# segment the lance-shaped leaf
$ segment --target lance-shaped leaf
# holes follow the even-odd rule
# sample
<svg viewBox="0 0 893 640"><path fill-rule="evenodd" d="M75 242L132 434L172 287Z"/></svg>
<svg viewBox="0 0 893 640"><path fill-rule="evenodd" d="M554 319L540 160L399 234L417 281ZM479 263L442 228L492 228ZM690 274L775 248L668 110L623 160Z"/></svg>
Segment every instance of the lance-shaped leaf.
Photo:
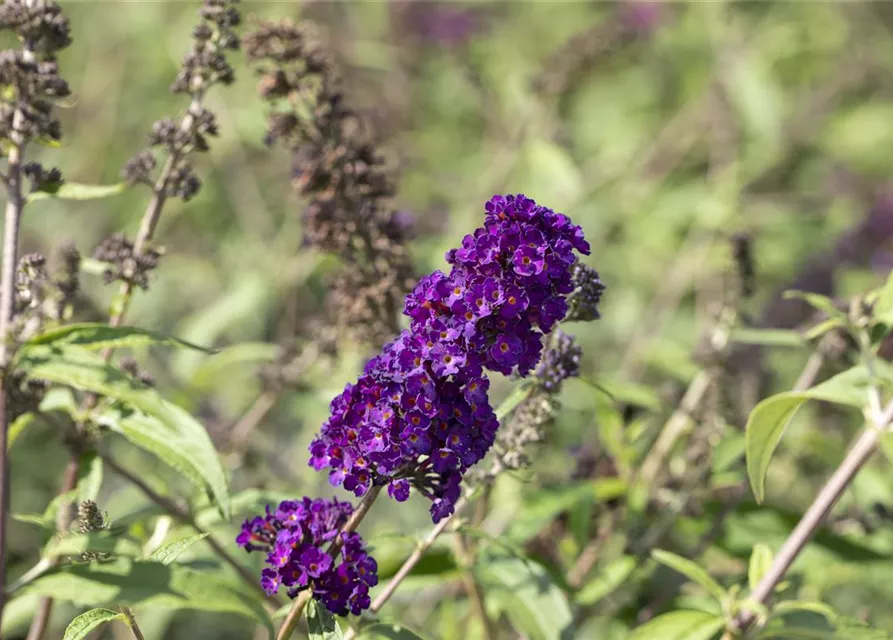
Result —
<svg viewBox="0 0 893 640"><path fill-rule="evenodd" d="M106 623L116 620L125 620L123 614L108 609L100 608L92 609L76 617L69 625L64 633L63 640L84 640L93 630Z"/></svg>
<svg viewBox="0 0 893 640"><path fill-rule="evenodd" d="M498 552L484 550L474 567L474 572L488 599L492 597L501 602L510 620L517 630L532 640L559 640L572 625L573 619L566 595L553 581L546 570L536 562Z"/></svg>
<svg viewBox="0 0 893 640"><path fill-rule="evenodd" d="M714 614L698 611L674 611L657 617L637 628L629 635L628 640L711 640L724 626L723 618Z"/></svg>
<svg viewBox="0 0 893 640"><path fill-rule="evenodd" d="M63 326L43 333L29 340L27 345L79 346L86 349L95 350L140 347L154 345L165 345L182 347L196 350L211 354L217 351L171 336L135 327L113 327L100 323L77 323Z"/></svg>
<svg viewBox="0 0 893 640"><path fill-rule="evenodd" d="M754 494L759 503L765 498L765 479L770 461L786 428L802 405L809 399L821 400L847 406L861 407L866 404L872 379L864 367L858 366L845 371L806 391L795 391L778 394L762 401L752 411L747 422L745 436L745 446L748 477Z"/></svg>
<svg viewBox="0 0 893 640"><path fill-rule="evenodd" d="M65 182L60 184L55 184L46 187L42 190L33 192L26 196L26 203L48 198L54 198L68 200L91 200L109 197L122 193L129 185L125 182L109 185L95 185Z"/></svg>
<svg viewBox="0 0 893 640"><path fill-rule="evenodd" d="M160 563L121 558L108 562L72 565L51 570L22 589L22 596L38 594L87 606L119 605L153 607L178 610L196 610L240 615L259 623L272 632L272 626L259 596L206 571L197 571L182 565L164 565Z"/></svg>
<svg viewBox="0 0 893 640"><path fill-rule="evenodd" d="M717 600L721 602L724 600L727 594L726 590L713 579L707 571L692 561L677 555L661 550L656 550L652 552L653 558L662 564L673 569L701 586L713 596Z"/></svg>
<svg viewBox="0 0 893 640"><path fill-rule="evenodd" d="M199 487L209 492L224 518L229 518L229 497L225 475L216 451L204 427L182 408L163 399L158 392L139 383L123 372L107 363L97 354L77 346L27 345L20 350L16 358L16 366L24 371L29 377L62 384L101 395L120 402L94 416L95 421L121 433L135 444L148 450L184 474Z"/></svg>
<svg viewBox="0 0 893 640"><path fill-rule="evenodd" d="M204 533L188 536L172 542L154 551L149 557L150 560L167 565L172 563L186 550L209 535L209 533L205 532Z"/></svg>

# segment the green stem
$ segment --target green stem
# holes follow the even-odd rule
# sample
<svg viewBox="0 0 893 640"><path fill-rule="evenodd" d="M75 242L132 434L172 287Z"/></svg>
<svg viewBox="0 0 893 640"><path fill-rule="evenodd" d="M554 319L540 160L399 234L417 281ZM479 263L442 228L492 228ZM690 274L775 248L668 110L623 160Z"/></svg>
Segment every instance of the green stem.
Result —
<svg viewBox="0 0 893 640"><path fill-rule="evenodd" d="M355 531L365 517L382 490L382 486L373 486L328 548L327 552L334 560L343 546L343 534ZM282 626L276 636L276 640L286 640L290 638L311 596L311 591L307 589L299 593L292 606Z"/></svg>

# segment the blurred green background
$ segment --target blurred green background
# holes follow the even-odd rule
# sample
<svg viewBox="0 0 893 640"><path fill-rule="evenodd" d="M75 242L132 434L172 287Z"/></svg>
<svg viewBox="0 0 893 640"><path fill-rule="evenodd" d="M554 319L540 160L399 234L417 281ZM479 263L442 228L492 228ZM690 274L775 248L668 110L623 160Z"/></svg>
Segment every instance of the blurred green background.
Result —
<svg viewBox="0 0 893 640"><path fill-rule="evenodd" d="M568 383L559 420L529 474L500 481L489 525L512 524L545 487L564 486L585 452L613 462L619 475L641 456L699 368L698 348L713 324L717 304L735 291L732 237L749 237L755 267L754 296L739 302L743 321L753 327L795 328L810 318L799 303L781 301L780 292L793 286L843 298L879 284L893 265L893 32L893 5L882 3L639 3L243 2L247 18L314 19L341 65L349 99L368 118L399 178L396 207L414 217L415 235L411 248L419 274L444 266L443 253L480 223L484 203L493 193L522 192L581 224L594 249L586 262L598 269L607 287L600 322L566 327L584 346L584 374L625 402L614 403L585 382ZM263 390L257 373L281 345L312 337L312 322L320 321L332 259L302 245L302 204L290 194L290 157L281 149L264 147L265 109L255 93L256 78L236 54L237 83L215 89L206 103L217 115L222 134L196 164L205 186L192 202L170 201L156 236L167 252L148 292L137 294L128 322L220 348L250 344L212 356L158 350L140 356L164 392L199 417L225 452L228 432ZM168 92L196 19L194 2L63 2L75 40L60 62L76 98L63 112L64 148L40 152L45 164L59 166L69 181L115 183L125 160L142 146L152 121L183 109L183 98ZM872 527L856 516L893 504L889 467L879 460L845 499L846 518L798 564L792 589L830 601L842 611L893 632L893 535L889 521ZM820 481L840 458L854 427L845 416L807 410L795 424L770 472L768 510L738 509L706 554L707 567L729 582L740 581L753 542L778 545ZM345 347L339 361L317 363L296 388L281 395L251 437L246 456L228 456L234 492L251 488L305 495L332 494L323 476L306 467L306 444L326 416L329 399L354 377L367 351ZM113 230L135 234L148 194L134 188L115 198L86 202L40 201L28 208L22 248L44 252L72 238L85 255ZM448 588L455 576L445 552L434 554L385 611L436 638L463 638L467 605ZM47 424L38 424L13 449L13 512L40 512L56 492L67 453ZM669 578L660 572L588 608L577 626L577 638L622 638ZM394 567L414 543L400 536L430 527L425 501L414 499L403 509L386 500L364 526L384 567ZM252 633L246 621L205 614L137 611L150 638L246 638ZM693 509L683 509L660 538L660 547L686 552L709 524L717 495L740 480L740 464L697 487ZM790 387L810 353L804 349L774 347L759 354L757 384L763 391ZM116 525L136 522L145 498L107 472L99 502ZM171 472L124 445L120 456L151 484L177 495ZM13 523L13 573L27 569L44 539L26 524ZM572 564L597 527L587 522L581 532L562 529L550 570ZM729 434L741 429L751 403L737 374L754 368L743 361L724 384L738 406ZM82 286L102 313L113 292L98 275L85 274ZM9 629L25 630L31 609L21 601L9 609ZM60 605L53 618L57 638L77 609ZM682 443L670 458L670 469L696 465ZM681 489L670 481L657 499L672 502ZM221 539L234 537L236 526L218 525ZM511 382L499 381L495 400L507 395ZM852 556L851 541L875 555ZM600 504L586 504L596 523ZM241 518L257 506L247 498Z"/></svg>

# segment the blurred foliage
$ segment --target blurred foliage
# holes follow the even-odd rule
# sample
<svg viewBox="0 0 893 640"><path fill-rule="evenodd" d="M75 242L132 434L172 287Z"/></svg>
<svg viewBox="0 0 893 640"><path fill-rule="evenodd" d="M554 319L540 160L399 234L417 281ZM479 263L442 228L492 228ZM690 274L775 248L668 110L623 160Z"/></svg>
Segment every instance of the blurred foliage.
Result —
<svg viewBox="0 0 893 640"><path fill-rule="evenodd" d="M780 295L791 287L841 299L879 285L893 264L893 10L884 3L343 3L249 2L245 14L316 20L342 66L349 96L371 121L400 176L397 205L414 220L413 256L418 274L444 267L443 253L479 223L483 203L495 192L521 192L572 217L594 245L589 259L608 287L599 322L567 326L583 346L583 379L566 386L561 414L529 473L500 478L478 536L490 558L477 564L489 611L507 639L512 624L533 638L560 638L622 638L650 616L677 609L703 632L678 638L715 637L717 611L705 592L649 558L654 547L695 558L724 586L746 584L750 552L758 543L776 551L850 441L859 423L849 414L809 404L795 417L767 473L765 505L728 499L744 480L742 428L755 402L772 392L790 389L811 353L802 344L734 345L685 431L667 453L659 483L635 494L636 470L698 372L717 370L702 353L717 325L718 308L735 307L739 328L799 329L814 317L808 306ZM224 523L212 507L199 511L198 520L222 540L233 539L240 519L282 496L333 494L324 477L307 467L306 445L327 414L330 398L354 378L367 353L362 346L342 347L337 361L319 359L272 406L240 451L231 451L229 433L265 390L259 373L280 349L306 343L321 320L332 259L302 245L302 205L290 195L290 158L281 149L264 147L264 112L243 59L236 55L237 83L208 96L221 128L221 138L197 164L206 187L192 202L170 201L157 234L166 254L149 291L136 295L129 323L219 350L213 355L187 349L134 348L166 397L188 410L208 429L231 479L233 521ZM182 99L167 92L195 21L193 2L66 3L75 40L60 61L76 97L63 112L64 146L45 153L72 183L113 184L155 119L182 109ZM892 634L893 485L886 459L866 467L784 585L786 598L820 600L852 619L832 637L856 638L859 620ZM444 639L483 637L464 598L446 535L403 585L382 616ZM99 201L40 199L27 208L22 249L44 252L70 237L87 255L111 231L135 232L147 195L135 188ZM13 513L42 514L55 495L68 453L49 422L37 420L18 437L12 450ZM138 593L131 598L146 638L250 638L251 618L163 609ZM413 498L405 508L383 500L363 526L387 578L430 526L424 502ZM141 493L108 471L96 499L133 541L145 546L161 513ZM121 440L114 450L120 461L163 494L190 495L190 485ZM27 570L51 532L17 520L12 525L11 579ZM27 592L5 612L4 637L23 637L37 600ZM741 296L732 240L747 237L754 267L752 296ZM85 320L102 320L113 290L89 272L82 283L95 307ZM148 579L205 589L184 566L163 576L146 564ZM215 561L205 545L188 543L179 560L199 568ZM81 609L65 603L53 611L51 637L57 637ZM821 614L796 611L791 625L828 631ZM598 553L577 581L569 579L594 544ZM167 542L190 537L191 529L172 524ZM499 380L494 396L508 396L511 381ZM830 358L821 379L844 367ZM68 588L48 581L45 593Z"/></svg>

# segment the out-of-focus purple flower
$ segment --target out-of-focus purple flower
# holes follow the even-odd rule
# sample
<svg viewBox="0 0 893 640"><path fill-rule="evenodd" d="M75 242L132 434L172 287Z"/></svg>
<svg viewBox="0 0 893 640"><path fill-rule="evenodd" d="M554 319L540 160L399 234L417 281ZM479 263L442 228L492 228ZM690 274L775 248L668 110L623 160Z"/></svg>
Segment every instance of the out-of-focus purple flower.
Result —
<svg viewBox="0 0 893 640"><path fill-rule="evenodd" d="M357 533L341 533L343 544L338 557L333 559L325 549L336 537L353 512L350 503L320 499L312 500L306 497L298 501L283 501L274 512L267 506L265 515L245 520L236 542L248 551L266 551L268 566L261 572L261 587L270 595L276 594L282 586L288 587L288 596L293 598L304 589L311 589L315 598L324 604L334 614L346 616L349 612L358 615L370 606L368 588L377 584L377 563L366 553L363 539Z"/></svg>
<svg viewBox="0 0 893 640"><path fill-rule="evenodd" d="M410 486L432 500L431 514L436 521L452 512L464 471L482 459L493 443L499 425L487 396L488 383L483 370L528 375L539 360L543 346L543 334L568 313L565 298L575 287L571 275L578 253L590 253L581 230L566 217L521 195L495 196L486 204L485 225L463 239L461 247L447 252L447 260L452 266L449 275L438 271L422 278L406 300L404 312L410 319L410 327L367 363L362 377L331 402L331 415L310 447L310 465L317 469L330 467L330 482L362 496L373 484L388 485L388 494L396 500L406 500Z"/></svg>
<svg viewBox="0 0 893 640"><path fill-rule="evenodd" d="M447 3L411 1L396 3L401 14L402 25L410 34L429 42L445 46L458 46L466 44L481 28L479 12L473 9L458 7Z"/></svg>
<svg viewBox="0 0 893 640"><path fill-rule="evenodd" d="M630 30L639 33L651 33L659 27L664 17L666 8L662 6L662 2L653 2L637 0L628 0L622 4L619 10L619 18L625 27Z"/></svg>

